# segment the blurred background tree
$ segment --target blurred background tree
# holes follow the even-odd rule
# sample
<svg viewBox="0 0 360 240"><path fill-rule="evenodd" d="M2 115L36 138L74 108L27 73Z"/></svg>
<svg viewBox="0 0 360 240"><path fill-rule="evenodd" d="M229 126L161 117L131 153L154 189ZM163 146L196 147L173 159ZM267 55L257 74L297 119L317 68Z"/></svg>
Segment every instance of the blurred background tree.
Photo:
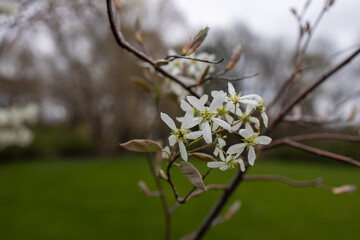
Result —
<svg viewBox="0 0 360 240"><path fill-rule="evenodd" d="M6 149L0 153L5 158L15 158L20 156L55 155L113 154L119 151L116 143L142 136L148 126L143 125L143 118L151 118L150 98L143 98L144 92L131 83L132 77L143 77L143 68L139 66L138 60L122 51L117 47L108 27L104 2L94 0L60 1L36 0L22 0L14 1L2 0L0 4L0 107L21 106L33 101L41 107L41 120L34 130L36 134L34 143L25 149ZM274 91L291 73L293 63L291 44L283 44L286 39L270 40L255 34L240 22L236 22L227 28L212 30L204 50L213 53L219 58L229 59L234 45L239 42L244 45L243 56L234 73L238 75L246 75L258 73L258 77L237 83L240 88L246 90L245 94L256 92L270 100L274 97ZM164 49L180 45L187 41L187 33L193 29L186 23L185 16L174 6L172 1L121 1L127 13L122 15L123 32L128 36L132 36L136 18L141 12L143 21L142 32L147 44L146 48L151 54L160 58L166 56ZM336 79L314 94L310 101L305 101L297 111L323 116L333 105L342 100L338 98L357 80L358 67L350 67L347 71L339 73ZM314 42L305 60L305 66L321 63L317 68L312 68L306 72L305 80L293 88L289 94L300 89L327 67L333 64L333 58L328 58L333 48L330 40L319 39ZM226 88L226 83L222 81L213 81L207 88ZM354 103L347 102L343 110L348 117L354 109ZM337 81L343 78L350 79L339 88ZM297 129L285 127L289 130ZM354 93L350 92L344 96Z"/></svg>

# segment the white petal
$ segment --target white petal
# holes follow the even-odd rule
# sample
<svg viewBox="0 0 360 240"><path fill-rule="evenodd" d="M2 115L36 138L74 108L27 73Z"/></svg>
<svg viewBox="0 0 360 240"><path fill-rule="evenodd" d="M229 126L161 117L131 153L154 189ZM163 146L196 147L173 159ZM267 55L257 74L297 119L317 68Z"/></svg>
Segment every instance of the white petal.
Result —
<svg viewBox="0 0 360 240"><path fill-rule="evenodd" d="M187 126L190 124L189 123L194 119L194 110L192 107L190 110L186 112L181 125L181 129L187 128L191 128Z"/></svg>
<svg viewBox="0 0 360 240"><path fill-rule="evenodd" d="M250 146L248 150L248 160L250 165L253 166L256 158L256 156L255 152L254 147Z"/></svg>
<svg viewBox="0 0 360 240"><path fill-rule="evenodd" d="M214 99L220 92L221 91L217 91L215 90L211 92L211 95Z"/></svg>
<svg viewBox="0 0 360 240"><path fill-rule="evenodd" d="M233 156L230 154L226 157L225 162L227 163L231 160Z"/></svg>
<svg viewBox="0 0 360 240"><path fill-rule="evenodd" d="M204 122L202 125L203 130L202 130L203 132L203 136L206 143L210 144L212 141L212 135L210 126L208 122Z"/></svg>
<svg viewBox="0 0 360 240"><path fill-rule="evenodd" d="M245 114L250 114L253 110L255 107L254 105L248 104L247 104L245 112L247 113Z"/></svg>
<svg viewBox="0 0 360 240"><path fill-rule="evenodd" d="M182 110L186 112L194 108L188 103L184 100L182 100L180 106Z"/></svg>
<svg viewBox="0 0 360 240"><path fill-rule="evenodd" d="M225 120L229 123L231 124L233 121L233 117L227 114L225 116Z"/></svg>
<svg viewBox="0 0 360 240"><path fill-rule="evenodd" d="M239 134L246 139L247 139L253 136L254 134L254 133L252 129L250 124L248 123L245 124L245 129L240 129Z"/></svg>
<svg viewBox="0 0 360 240"><path fill-rule="evenodd" d="M192 119L190 122L186 122L186 124L184 124L181 126L185 129L189 129L197 125L201 122L201 118L196 118Z"/></svg>
<svg viewBox="0 0 360 240"><path fill-rule="evenodd" d="M235 90L234 85L233 87L232 83L229 82L228 85L228 92L231 96L232 95L236 93Z"/></svg>
<svg viewBox="0 0 360 240"><path fill-rule="evenodd" d="M220 138L218 138L218 144L220 147L224 147L226 145L226 141L224 139Z"/></svg>
<svg viewBox="0 0 360 240"><path fill-rule="evenodd" d="M199 101L201 100L193 96L187 96L187 99L190 104L195 108L201 111L205 110L204 109L204 104L201 103L203 102Z"/></svg>
<svg viewBox="0 0 360 240"><path fill-rule="evenodd" d="M207 165L209 168L218 168L223 166L227 164L223 162L208 162Z"/></svg>
<svg viewBox="0 0 360 240"><path fill-rule="evenodd" d="M174 146L177 141L177 140L176 136L172 135L170 136L168 137L170 138L168 138L170 146Z"/></svg>
<svg viewBox="0 0 360 240"><path fill-rule="evenodd" d="M249 123L247 123L246 125L245 123L245 128L251 135L252 137L254 134L254 133L253 129Z"/></svg>
<svg viewBox="0 0 360 240"><path fill-rule="evenodd" d="M212 90L211 95L214 99L217 95L221 95L225 98L223 99L226 99L227 95L224 91L220 90L221 91L215 91L217 90L213 91Z"/></svg>
<svg viewBox="0 0 360 240"><path fill-rule="evenodd" d="M202 105L204 106L208 100L208 95L206 94L204 94L199 100Z"/></svg>
<svg viewBox="0 0 360 240"><path fill-rule="evenodd" d="M241 159L237 159L236 162L238 162L240 166L240 170L243 172L245 172L245 165L243 160Z"/></svg>
<svg viewBox="0 0 360 240"><path fill-rule="evenodd" d="M229 165L225 165L219 168L219 169L223 171L224 171L230 168L230 166Z"/></svg>
<svg viewBox="0 0 360 240"><path fill-rule="evenodd" d="M219 154L220 155L220 159L223 161L225 161L225 159L224 154L221 150Z"/></svg>
<svg viewBox="0 0 360 240"><path fill-rule="evenodd" d="M212 131L216 131L219 127L219 125L214 122L213 121L212 127Z"/></svg>
<svg viewBox="0 0 360 240"><path fill-rule="evenodd" d="M187 161L188 159L186 148L183 142L179 142L179 144L180 154L183 160Z"/></svg>
<svg viewBox="0 0 360 240"><path fill-rule="evenodd" d="M161 113L160 116L161 114L161 118L169 127L170 128L173 130L176 130L177 129L175 124L173 120L165 113Z"/></svg>
<svg viewBox="0 0 360 240"><path fill-rule="evenodd" d="M248 94L250 95L245 95L241 97L247 99L252 99L259 103L259 104L263 102L263 98L256 94Z"/></svg>
<svg viewBox="0 0 360 240"><path fill-rule="evenodd" d="M266 136L260 136L256 138L255 141L256 143L264 145L269 145L267 144L271 143L272 139L270 137Z"/></svg>
<svg viewBox="0 0 360 240"><path fill-rule="evenodd" d="M231 128L232 131L234 132L238 130L241 126L242 125L242 121L239 122L233 126Z"/></svg>
<svg viewBox="0 0 360 240"><path fill-rule="evenodd" d="M259 104L254 100L245 99L241 98L240 101L242 103L249 105L253 108L257 108L255 107Z"/></svg>
<svg viewBox="0 0 360 240"><path fill-rule="evenodd" d="M202 136L203 134L203 132L201 131L193 131L195 132L191 132L185 135L185 138L188 139L196 139Z"/></svg>
<svg viewBox="0 0 360 240"><path fill-rule="evenodd" d="M228 154L233 154L240 155L243 151L247 144L245 143L238 143L240 144L236 144L229 147L227 151Z"/></svg>
<svg viewBox="0 0 360 240"><path fill-rule="evenodd" d="M261 114L263 121L263 122L266 128L268 125L268 117L266 113L264 112L261 113Z"/></svg>
<svg viewBox="0 0 360 240"><path fill-rule="evenodd" d="M254 117L250 117L250 121L254 123L255 124L255 128L258 129L260 128L260 121L256 118Z"/></svg>
<svg viewBox="0 0 360 240"><path fill-rule="evenodd" d="M218 94L213 100L210 105L209 110L210 112L214 113L218 110L217 109L222 107L224 102L226 98L226 96L222 94Z"/></svg>
<svg viewBox="0 0 360 240"><path fill-rule="evenodd" d="M176 117L176 120L179 122L183 122L184 118L185 117Z"/></svg>
<svg viewBox="0 0 360 240"><path fill-rule="evenodd" d="M231 131L231 127L230 124L229 124L226 122L220 119L213 117L212 116L212 120L217 124L225 129L229 131Z"/></svg>

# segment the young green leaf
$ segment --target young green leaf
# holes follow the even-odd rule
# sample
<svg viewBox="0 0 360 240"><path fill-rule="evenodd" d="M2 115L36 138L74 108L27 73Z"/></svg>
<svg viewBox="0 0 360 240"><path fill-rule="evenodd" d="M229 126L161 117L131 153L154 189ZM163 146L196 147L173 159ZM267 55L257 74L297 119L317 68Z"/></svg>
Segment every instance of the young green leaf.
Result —
<svg viewBox="0 0 360 240"><path fill-rule="evenodd" d="M200 189L205 191L207 190L204 183L201 175L197 169L190 163L186 162L183 162L179 164L179 167L182 172L189 181L196 187Z"/></svg>
<svg viewBox="0 0 360 240"><path fill-rule="evenodd" d="M130 151L139 152L156 152L161 150L162 148L160 144L152 140L146 139L135 139L128 142L120 144L119 145L124 148Z"/></svg>
<svg viewBox="0 0 360 240"><path fill-rule="evenodd" d="M210 155L204 153L199 153L197 152L193 153L192 153L188 155L198 160L205 162L215 162L216 160Z"/></svg>

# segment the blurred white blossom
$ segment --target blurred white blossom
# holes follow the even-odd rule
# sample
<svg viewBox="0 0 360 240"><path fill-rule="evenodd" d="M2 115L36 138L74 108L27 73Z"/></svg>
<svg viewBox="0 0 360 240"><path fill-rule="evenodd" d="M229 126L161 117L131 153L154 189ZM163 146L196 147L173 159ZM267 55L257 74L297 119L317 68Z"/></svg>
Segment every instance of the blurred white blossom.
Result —
<svg viewBox="0 0 360 240"><path fill-rule="evenodd" d="M0 150L10 146L17 146L24 147L28 145L32 142L34 137L33 134L29 128L29 126L34 124L38 121L39 115L39 107L35 104L29 104L24 107L18 107L0 108Z"/></svg>

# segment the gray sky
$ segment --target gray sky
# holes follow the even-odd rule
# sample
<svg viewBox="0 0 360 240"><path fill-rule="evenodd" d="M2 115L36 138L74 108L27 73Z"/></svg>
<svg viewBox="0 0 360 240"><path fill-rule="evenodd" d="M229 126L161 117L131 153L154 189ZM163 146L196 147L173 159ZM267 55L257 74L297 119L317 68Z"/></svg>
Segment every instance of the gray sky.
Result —
<svg viewBox="0 0 360 240"><path fill-rule="evenodd" d="M198 27L202 27L206 26L213 27L225 27L235 22L241 22L248 26L255 33L274 38L288 38L293 41L297 35L296 22L289 9L293 7L299 11L307 0L224 0L220 1L216 0L172 0L179 9L185 16L191 26ZM333 40L337 48L342 48L360 42L360 0L336 0L335 4L324 17L314 37L329 38ZM323 0L313 0L308 11L307 18L313 20L322 7L324 2Z"/></svg>

